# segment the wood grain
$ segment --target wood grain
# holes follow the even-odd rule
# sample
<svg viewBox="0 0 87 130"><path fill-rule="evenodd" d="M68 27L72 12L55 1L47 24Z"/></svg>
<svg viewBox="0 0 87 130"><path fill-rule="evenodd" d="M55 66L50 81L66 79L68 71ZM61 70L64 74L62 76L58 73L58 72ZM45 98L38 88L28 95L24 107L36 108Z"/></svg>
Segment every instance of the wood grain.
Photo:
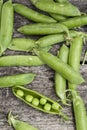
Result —
<svg viewBox="0 0 87 130"><path fill-rule="evenodd" d="M18 115L19 119L27 122L36 127L40 130L75 130L75 124L72 107L64 107L65 114L66 112L71 118L71 120L69 121L64 121L63 119L56 115L49 115L34 109L25 104L14 96L12 93L11 89L7 88L5 89L0 89L0 130L13 130L13 128L8 125L7 120L7 115L10 109L12 111L14 115ZM0 67L0 75L9 75L23 73L33 72L37 74L37 75L35 79L31 84L26 86L26 87L39 92L55 100L58 100L58 98L55 93L54 84L54 71L45 65L44 66L34 67ZM17 32L17 28L25 24L30 23L32 22L23 17L17 14L15 14L14 33L13 37L26 37L26 36L23 35ZM78 90L80 93L85 103L86 109L87 111L87 82L83 84L82 83L79 87L78 85ZM87 13L87 0L71 0L71 1L74 5L78 6L80 10L86 13ZM21 3L35 9L35 8L31 3L29 0L13 0L13 2ZM80 71L86 81L87 81L87 66L86 64L82 66L81 65ZM16 52L7 50L6 53L6 55L20 54L26 54L28 53L20 52ZM54 45L53 49L50 51L55 54L57 53L55 53L59 47L59 45ZM87 48L86 44L83 49L82 57L83 57L85 49ZM87 27L83 28L81 29L86 32L87 28ZM37 39L38 37L29 36L32 38L33 38ZM27 37L28 38L28 35Z"/></svg>

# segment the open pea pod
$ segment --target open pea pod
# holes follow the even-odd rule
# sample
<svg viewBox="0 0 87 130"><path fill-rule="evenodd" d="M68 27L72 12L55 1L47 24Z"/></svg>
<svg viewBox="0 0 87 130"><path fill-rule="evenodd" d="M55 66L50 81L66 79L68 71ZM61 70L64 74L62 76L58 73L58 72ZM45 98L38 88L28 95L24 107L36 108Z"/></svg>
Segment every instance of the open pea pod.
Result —
<svg viewBox="0 0 87 130"><path fill-rule="evenodd" d="M16 130L38 130L38 129L29 124L27 124L27 123L16 119L11 113L11 111L8 115L8 123L14 127L15 129Z"/></svg>
<svg viewBox="0 0 87 130"><path fill-rule="evenodd" d="M32 107L37 109L38 110L39 110L46 113L53 114L57 114L62 115L61 109L63 108L59 105L60 104L55 101L37 92L30 89L27 89L21 86L17 86L12 88L13 93L16 97L20 99L27 104Z"/></svg>

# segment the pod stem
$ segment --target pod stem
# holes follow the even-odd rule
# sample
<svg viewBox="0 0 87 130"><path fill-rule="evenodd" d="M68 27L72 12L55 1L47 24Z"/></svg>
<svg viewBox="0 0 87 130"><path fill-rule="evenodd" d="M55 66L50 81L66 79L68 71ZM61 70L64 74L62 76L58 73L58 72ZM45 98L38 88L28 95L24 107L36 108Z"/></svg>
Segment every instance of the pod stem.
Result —
<svg viewBox="0 0 87 130"><path fill-rule="evenodd" d="M8 114L8 122L10 126L12 125L14 121L17 116L13 116L12 113L12 112L11 110Z"/></svg>
<svg viewBox="0 0 87 130"><path fill-rule="evenodd" d="M71 118L63 113L61 113L63 112L59 113L62 118L67 121L70 120L71 120Z"/></svg>

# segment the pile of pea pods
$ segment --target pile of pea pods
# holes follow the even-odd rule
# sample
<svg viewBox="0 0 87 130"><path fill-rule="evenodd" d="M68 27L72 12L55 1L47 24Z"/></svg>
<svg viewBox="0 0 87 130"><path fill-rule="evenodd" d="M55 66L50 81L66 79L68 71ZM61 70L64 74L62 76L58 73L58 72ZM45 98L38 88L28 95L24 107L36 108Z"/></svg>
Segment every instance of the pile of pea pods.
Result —
<svg viewBox="0 0 87 130"><path fill-rule="evenodd" d="M8 0L5 2L2 0L0 0L0 67L24 66L37 66L46 65L54 70L54 78L55 92L59 99L60 98L61 103L69 107L70 103L74 104L73 105L74 114L75 118L76 130L87 130L87 122L86 124L87 119L85 105L77 89L78 85L84 83L85 80L80 72L80 62L82 51L84 40L87 36L86 32L76 31L76 29L82 26L87 25L87 14L83 13L74 5L67 0L29 0L35 8L39 9L39 12L33 9L19 3L13 3L12 0ZM68 116L63 113L63 108L60 103L45 96L36 91L31 90L24 87L26 85L32 83L36 76L35 73L16 74L7 76L0 76L0 88L12 87L12 91L14 95L28 105L32 107L45 113L56 115L57 114L65 119L69 120ZM14 12L15 12L24 17L32 21L33 23L27 25L23 25L23 26L17 29L17 31L23 34L28 35L40 35L40 39L36 40L28 38L19 38L13 37L14 22ZM18 120L9 112L8 116L8 120L9 124L13 126L15 130L38 130L38 129L22 121ZM29 55L5 55L5 51L8 49L14 51L29 52ZM53 55L50 51L54 44L58 44L58 42L62 44L56 55ZM44 13L40 13L40 9ZM68 89L65 87L68 86ZM85 58L84 61L85 63Z"/></svg>

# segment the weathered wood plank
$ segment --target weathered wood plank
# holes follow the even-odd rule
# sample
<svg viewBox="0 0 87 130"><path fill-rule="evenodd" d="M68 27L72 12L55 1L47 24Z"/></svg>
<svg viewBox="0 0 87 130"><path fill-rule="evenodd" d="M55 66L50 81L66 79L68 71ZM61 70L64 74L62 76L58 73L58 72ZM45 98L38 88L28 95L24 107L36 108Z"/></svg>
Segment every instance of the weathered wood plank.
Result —
<svg viewBox="0 0 87 130"><path fill-rule="evenodd" d="M73 113L72 107L65 107L64 111L71 117L71 121L65 121L56 115L49 115L34 109L28 106L18 99L12 94L11 88L7 88L5 89L0 89L0 130L12 130L13 128L8 125L6 117L9 110L12 110L14 115L18 115L20 119L29 123L35 126L41 130L75 130L75 127ZM50 67L45 66L41 66L39 67L0 67L0 75L10 75L14 74L21 73L33 72L37 74L37 75L34 81L29 85L27 85L27 88L30 88L39 92L55 100L59 100L58 99L55 93L54 84L54 78L53 80L54 75L54 71L49 68ZM29 23L30 23L30 21L16 14L15 17L14 33L14 37L26 37L15 30L22 25ZM78 85L78 90L80 93L85 103L87 110L87 82L83 84L79 86ZM87 1L85 0L71 0L71 2L78 6L80 9L82 11L87 13ZM83 65L85 66L81 66L80 70L85 80L87 81L87 65ZM13 0L13 2L16 2L24 4L30 7L34 8L29 1L30 0ZM24 54L24 53L9 51L9 49L6 53L7 55L10 54ZM57 45L55 45L53 49L51 50L55 55L56 50L60 47ZM84 28L83 31L87 29L85 28ZM35 38L37 38L38 37L33 37ZM83 50L84 52L84 49Z"/></svg>

